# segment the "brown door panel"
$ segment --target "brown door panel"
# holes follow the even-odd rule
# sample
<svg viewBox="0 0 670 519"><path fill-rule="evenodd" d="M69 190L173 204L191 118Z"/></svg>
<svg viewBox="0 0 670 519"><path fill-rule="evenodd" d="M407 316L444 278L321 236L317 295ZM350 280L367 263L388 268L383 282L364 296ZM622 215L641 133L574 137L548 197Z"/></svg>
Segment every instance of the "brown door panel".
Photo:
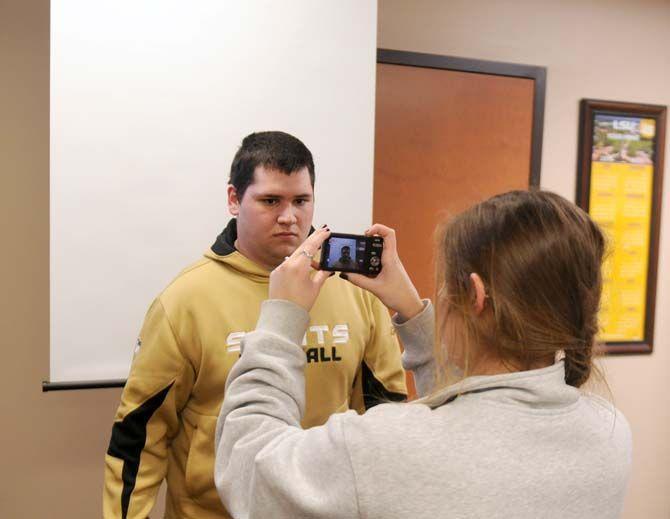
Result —
<svg viewBox="0 0 670 519"><path fill-rule="evenodd" d="M439 222L492 195L514 189L527 189L529 185L533 113L534 80L530 79L379 63L377 69L376 124L373 220L396 228L400 255L422 297L432 297L434 289L433 256L434 230Z"/></svg>

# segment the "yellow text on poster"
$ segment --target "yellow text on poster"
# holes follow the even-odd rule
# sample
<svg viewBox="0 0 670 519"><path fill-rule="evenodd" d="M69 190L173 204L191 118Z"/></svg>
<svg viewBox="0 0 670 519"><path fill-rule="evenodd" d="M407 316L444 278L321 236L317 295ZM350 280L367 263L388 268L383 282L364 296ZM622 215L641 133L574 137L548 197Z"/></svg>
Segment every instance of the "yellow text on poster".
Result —
<svg viewBox="0 0 670 519"><path fill-rule="evenodd" d="M649 241L652 195L653 165L647 164L594 162L592 164L589 211L593 219L601 226L608 240L608 252L603 269L603 293L600 316L601 329L600 340L614 342L642 341L644 337L647 276L649 253Z"/></svg>

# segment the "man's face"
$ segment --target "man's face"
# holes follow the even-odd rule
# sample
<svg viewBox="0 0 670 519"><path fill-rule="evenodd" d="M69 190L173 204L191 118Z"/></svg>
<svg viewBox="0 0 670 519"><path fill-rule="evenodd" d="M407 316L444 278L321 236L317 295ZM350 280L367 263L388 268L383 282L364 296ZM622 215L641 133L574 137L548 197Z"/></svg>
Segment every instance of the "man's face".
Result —
<svg viewBox="0 0 670 519"><path fill-rule="evenodd" d="M306 239L312 223L314 204L314 195L310 180L309 172L306 167L288 175L282 172L258 166L254 173L254 179L247 189L240 201L233 186L228 186L228 204L230 213L237 218L238 238L235 245L240 252L253 261L269 269L276 267Z"/></svg>
<svg viewBox="0 0 670 519"><path fill-rule="evenodd" d="M341 248L341 256L344 258L349 258L350 256L350 247L346 246L345 246Z"/></svg>

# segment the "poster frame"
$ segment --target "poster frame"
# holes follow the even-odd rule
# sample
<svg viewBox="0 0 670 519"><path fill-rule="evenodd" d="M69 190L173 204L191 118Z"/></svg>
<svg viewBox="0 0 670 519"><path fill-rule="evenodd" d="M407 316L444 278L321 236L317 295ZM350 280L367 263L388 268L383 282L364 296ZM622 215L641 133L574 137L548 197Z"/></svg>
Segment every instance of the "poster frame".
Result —
<svg viewBox="0 0 670 519"><path fill-rule="evenodd" d="M639 341L607 341L603 343L605 354L652 354L654 344L654 330L661 216L662 200L662 186L664 166L665 137L667 110L667 106L591 99L581 99L580 106L576 203L589 213L593 146L594 136L594 123L596 115L606 115L652 119L656 121L652 157L653 169L649 234L649 249L647 271L644 337Z"/></svg>

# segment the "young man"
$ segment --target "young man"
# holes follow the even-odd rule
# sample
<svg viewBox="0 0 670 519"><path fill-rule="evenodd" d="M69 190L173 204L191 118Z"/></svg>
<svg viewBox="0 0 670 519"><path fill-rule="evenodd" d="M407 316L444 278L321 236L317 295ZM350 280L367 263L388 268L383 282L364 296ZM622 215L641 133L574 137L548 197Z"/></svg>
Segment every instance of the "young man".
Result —
<svg viewBox="0 0 670 519"><path fill-rule="evenodd" d="M353 263L350 252L352 247L346 245L341 248L340 253L340 258L333 264L333 268L338 269L342 269L351 267Z"/></svg>
<svg viewBox="0 0 670 519"><path fill-rule="evenodd" d="M255 327L262 301L267 299L269 273L302 243L310 233L314 204L314 166L311 152L296 138L281 132L261 132L246 136L232 163L228 190L228 209L234 217L202 260L184 270L154 301L147 314L129 376L115 420L106 459L103 517L108 518L146 518L153 506L160 483L167 477L166 518L228 519L214 486L214 434L228 372L239 357L241 338ZM324 423L331 414L353 408L362 413L379 399L402 400L407 395L399 348L386 308L373 295L335 277L327 281L312 311L310 325L303 341L307 361L306 376L307 404L303 427Z"/></svg>

